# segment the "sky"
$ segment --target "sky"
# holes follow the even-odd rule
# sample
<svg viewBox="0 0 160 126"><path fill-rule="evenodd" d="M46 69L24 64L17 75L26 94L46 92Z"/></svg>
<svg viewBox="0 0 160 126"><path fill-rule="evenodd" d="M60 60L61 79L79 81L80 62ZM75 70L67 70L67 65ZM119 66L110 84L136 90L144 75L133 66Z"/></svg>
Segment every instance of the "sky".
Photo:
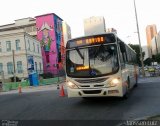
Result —
<svg viewBox="0 0 160 126"><path fill-rule="evenodd" d="M136 21L134 7L133 0L5 0L1 2L0 13L1 18L0 21L0 25L6 25L4 24L14 23L14 20L30 17L34 17L40 15L50 13L55 13L65 21L71 28L72 39L73 38L85 35L84 34L84 26L83 22L85 18L88 18L94 16L103 16L105 19L106 28L114 28L117 30L117 34L121 39L127 43L135 44L139 44L137 32ZM160 26L160 19L159 12L160 14L159 0L136 0L136 4L138 19L138 23L139 27L141 44L142 46L147 44L146 39L146 26L149 25L156 24L157 28L157 32L159 32Z"/></svg>

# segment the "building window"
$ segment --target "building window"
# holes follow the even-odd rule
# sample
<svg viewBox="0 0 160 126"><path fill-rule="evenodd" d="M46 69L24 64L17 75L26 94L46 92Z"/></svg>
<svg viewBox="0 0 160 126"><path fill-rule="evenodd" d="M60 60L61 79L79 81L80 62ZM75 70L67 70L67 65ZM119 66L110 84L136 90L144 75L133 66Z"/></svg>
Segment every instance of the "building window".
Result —
<svg viewBox="0 0 160 126"><path fill-rule="evenodd" d="M20 40L19 39L15 41L16 43L16 48L17 52L19 50L21 50L20 44Z"/></svg>
<svg viewBox="0 0 160 126"><path fill-rule="evenodd" d="M32 31L37 31L36 26L33 26L32 29Z"/></svg>
<svg viewBox="0 0 160 126"><path fill-rule="evenodd" d="M0 63L0 76L2 74L3 70L3 65L4 64Z"/></svg>
<svg viewBox="0 0 160 126"><path fill-rule="evenodd" d="M8 41L6 43L6 49L8 52L11 51L11 43L12 42Z"/></svg>
<svg viewBox="0 0 160 126"><path fill-rule="evenodd" d="M39 63L40 73L42 69L41 63Z"/></svg>
<svg viewBox="0 0 160 126"><path fill-rule="evenodd" d="M0 41L0 52L2 52L2 48L1 43Z"/></svg>
<svg viewBox="0 0 160 126"><path fill-rule="evenodd" d="M28 39L28 49L30 52L30 41Z"/></svg>
<svg viewBox="0 0 160 126"><path fill-rule="evenodd" d="M59 37L58 35L59 38L60 43L61 41L61 34L59 34Z"/></svg>
<svg viewBox="0 0 160 126"><path fill-rule="evenodd" d="M18 61L17 64L17 69L18 73L22 73L23 71L22 65L22 61Z"/></svg>
<svg viewBox="0 0 160 126"><path fill-rule="evenodd" d="M35 62L35 69L37 73L37 62Z"/></svg>
<svg viewBox="0 0 160 126"><path fill-rule="evenodd" d="M8 74L13 74L13 63L12 62L8 62L7 65Z"/></svg>
<svg viewBox="0 0 160 126"><path fill-rule="evenodd" d="M33 50L35 53L35 43L33 41Z"/></svg>
<svg viewBox="0 0 160 126"><path fill-rule="evenodd" d="M37 48L39 54L39 45L37 45Z"/></svg>

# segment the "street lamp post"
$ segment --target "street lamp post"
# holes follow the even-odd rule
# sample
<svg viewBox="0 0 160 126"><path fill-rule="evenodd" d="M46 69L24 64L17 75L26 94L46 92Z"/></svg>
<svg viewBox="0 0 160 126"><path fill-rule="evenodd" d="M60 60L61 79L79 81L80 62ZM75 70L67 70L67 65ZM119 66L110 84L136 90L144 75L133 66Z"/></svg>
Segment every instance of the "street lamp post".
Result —
<svg viewBox="0 0 160 126"><path fill-rule="evenodd" d="M136 23L138 36L139 43L140 51L140 59L142 67L142 74L144 78L145 76L144 66L142 53L141 43L139 29L138 21L137 14L136 5L135 0L134 1L134 7L135 11Z"/></svg>

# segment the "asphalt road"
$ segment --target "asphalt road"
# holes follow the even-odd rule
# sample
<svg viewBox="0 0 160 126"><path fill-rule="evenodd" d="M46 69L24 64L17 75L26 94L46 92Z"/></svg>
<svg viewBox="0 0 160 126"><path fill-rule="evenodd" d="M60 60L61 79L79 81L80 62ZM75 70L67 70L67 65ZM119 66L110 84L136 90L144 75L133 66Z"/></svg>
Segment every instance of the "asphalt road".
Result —
<svg viewBox="0 0 160 126"><path fill-rule="evenodd" d="M59 90L49 91L45 91L30 93L14 94L0 95L0 119L3 120L57 120L61 121L68 120L110 120L113 124L117 124L122 121L129 120L139 119L144 117L153 115L160 114L160 99L159 101L160 95L160 82L154 82L146 83L142 81L138 86L138 87L133 89L130 94L129 99L125 100L118 98L96 98L88 100L85 100L81 98L75 98L59 97Z"/></svg>

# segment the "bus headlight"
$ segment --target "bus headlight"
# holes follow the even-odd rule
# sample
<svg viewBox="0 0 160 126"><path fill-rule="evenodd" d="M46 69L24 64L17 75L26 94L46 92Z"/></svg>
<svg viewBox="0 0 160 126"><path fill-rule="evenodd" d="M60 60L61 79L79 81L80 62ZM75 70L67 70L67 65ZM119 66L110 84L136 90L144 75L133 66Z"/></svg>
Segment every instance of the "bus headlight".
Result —
<svg viewBox="0 0 160 126"><path fill-rule="evenodd" d="M73 88L78 88L77 85L76 85L72 82L68 81L67 84L68 87Z"/></svg>
<svg viewBox="0 0 160 126"><path fill-rule="evenodd" d="M111 81L109 85L112 86L117 86L120 82L120 78L115 78L112 80Z"/></svg>

